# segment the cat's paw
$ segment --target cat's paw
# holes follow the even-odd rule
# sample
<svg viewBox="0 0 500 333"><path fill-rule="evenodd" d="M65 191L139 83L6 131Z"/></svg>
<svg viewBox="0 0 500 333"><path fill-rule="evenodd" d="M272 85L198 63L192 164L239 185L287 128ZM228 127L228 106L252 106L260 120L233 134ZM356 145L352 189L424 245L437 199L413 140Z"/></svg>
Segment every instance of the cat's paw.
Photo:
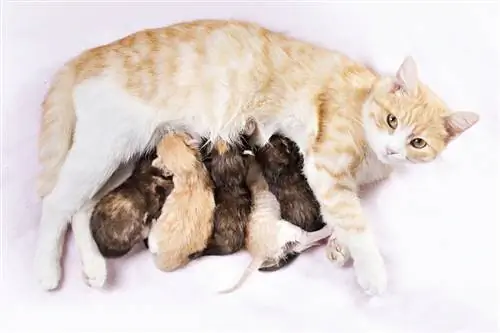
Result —
<svg viewBox="0 0 500 333"><path fill-rule="evenodd" d="M83 263L83 267L84 281L91 287L98 288L102 288L106 282L107 276L107 268L105 259L101 256L93 256L92 260L88 260Z"/></svg>
<svg viewBox="0 0 500 333"><path fill-rule="evenodd" d="M44 291L50 291L56 289L59 285L61 278L61 266L57 263L50 263L40 260L36 260L35 265L35 274L39 284Z"/></svg>
<svg viewBox="0 0 500 333"><path fill-rule="evenodd" d="M340 266L344 266L349 259L350 259L350 255L348 250L346 246L340 243L336 237L332 235L329 239L326 248L327 258L332 261L336 263Z"/></svg>
<svg viewBox="0 0 500 333"><path fill-rule="evenodd" d="M377 251L367 255L362 258L355 259L353 265L355 270L357 282L369 296L379 295L385 292L387 288L387 275L384 262L380 254Z"/></svg>

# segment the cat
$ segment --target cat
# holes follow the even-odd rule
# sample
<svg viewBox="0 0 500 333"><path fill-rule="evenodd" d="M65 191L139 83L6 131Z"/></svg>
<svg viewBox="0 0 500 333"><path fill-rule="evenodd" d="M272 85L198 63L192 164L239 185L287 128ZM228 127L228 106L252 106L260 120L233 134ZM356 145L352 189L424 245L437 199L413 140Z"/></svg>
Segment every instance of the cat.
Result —
<svg viewBox="0 0 500 333"><path fill-rule="evenodd" d="M308 232L318 231L325 225L322 218L319 204L314 195L305 177L302 172L304 161L297 145L291 139L279 134L275 134L270 138L268 143L259 149L255 149L255 157L261 168L266 181L268 183L270 192L275 195L280 205L281 218L295 225ZM274 271L284 267L292 262L300 253L292 252L280 258L280 261L275 263L266 263L265 267L261 267L259 271Z"/></svg>
<svg viewBox="0 0 500 333"><path fill-rule="evenodd" d="M201 155L195 140L183 133L166 134L156 148L158 156L153 162L153 166L172 173L174 186L161 209L161 214L151 228L148 238L149 251L154 254L154 261L157 268L163 271L172 271L183 267L189 263L191 254L202 251L206 247L208 240L212 233L213 225L212 219L215 206L212 183L208 172L201 160Z"/></svg>
<svg viewBox="0 0 500 333"><path fill-rule="evenodd" d="M85 51L65 64L56 75L44 100L39 143L39 158L42 170L38 178L38 193L43 197L39 231L35 254L36 279L44 290L57 289L61 275L61 249L67 221L80 211L123 161L154 146L157 131L181 130L209 138L210 142L222 140L235 145L247 120L253 118L262 129L262 143L278 131L296 142L304 158L304 173L320 205L324 222L336 230L326 247L327 257L341 265L351 256L357 282L367 294L382 294L388 286L385 265L360 202L358 187L389 176L394 164L431 162L452 142L480 119L476 113L464 111L452 112L429 87L419 81L415 61L408 56L393 74L381 75L340 53L272 31L253 23L230 20L198 20L137 32L116 41ZM100 268L92 270L92 280L103 281L107 271L99 253L84 251L92 247L84 219L78 219L81 243L76 244L87 257L85 263Z"/></svg>
<svg viewBox="0 0 500 333"><path fill-rule="evenodd" d="M270 191L269 187L258 163L252 154L247 155L249 166L247 176L247 183L252 193L253 206L248 225L246 243L246 247L253 259L238 282L231 288L221 291L221 293L229 293L234 291L240 287L249 276L249 275L267 262L279 262L281 258L285 257L287 253L299 253L314 245L319 241L331 235L331 230L326 226L319 230L312 232L307 232L285 220L281 219L280 205L277 199Z"/></svg>
<svg viewBox="0 0 500 333"><path fill-rule="evenodd" d="M171 174L161 169L151 166L156 153L151 153L141 158L138 162L133 174L122 184L108 193L101 199L96 204L91 217L90 226L93 237L100 252L105 258L114 258L123 256L142 240L146 239L151 225L159 216L166 198L174 188Z"/></svg>

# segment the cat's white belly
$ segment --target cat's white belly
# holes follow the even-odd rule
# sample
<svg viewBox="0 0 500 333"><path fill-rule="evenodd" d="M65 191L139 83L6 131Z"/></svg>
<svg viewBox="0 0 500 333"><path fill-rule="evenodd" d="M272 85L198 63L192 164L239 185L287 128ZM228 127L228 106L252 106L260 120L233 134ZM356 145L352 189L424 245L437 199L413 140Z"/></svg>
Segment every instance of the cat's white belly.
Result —
<svg viewBox="0 0 500 333"><path fill-rule="evenodd" d="M100 76L84 81L75 88L73 95L76 115L79 121L93 123L94 127L93 131L116 129L123 126L134 128L134 132L141 132L148 136L157 128L185 130L194 134L202 135L219 136L228 140L235 137L244 126L246 120L240 108L228 108L229 99L222 91L214 95L212 91L210 98L201 89L197 91L195 87L189 94L172 94L162 108L155 108L152 103L148 103L132 95L115 82L113 78L106 76Z"/></svg>

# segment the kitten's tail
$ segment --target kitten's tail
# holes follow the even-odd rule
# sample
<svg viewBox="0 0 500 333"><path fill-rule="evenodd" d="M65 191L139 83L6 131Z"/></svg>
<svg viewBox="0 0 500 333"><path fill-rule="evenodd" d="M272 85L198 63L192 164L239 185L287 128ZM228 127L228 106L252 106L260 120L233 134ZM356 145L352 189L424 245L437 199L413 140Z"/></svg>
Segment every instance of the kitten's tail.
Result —
<svg viewBox="0 0 500 333"><path fill-rule="evenodd" d="M75 70L73 64L69 63L60 70L56 75L42 105L43 111L38 145L41 170L37 180L37 191L40 197L43 197L50 193L55 185L60 169L72 144L73 134L75 126L76 120L72 96L72 92L75 81Z"/></svg>
<svg viewBox="0 0 500 333"><path fill-rule="evenodd" d="M265 259L259 258L254 258L250 263L245 270L243 274L235 285L227 289L218 292L221 294L227 294L232 292L239 288L247 279L250 275L252 273L257 270L263 264L264 260Z"/></svg>

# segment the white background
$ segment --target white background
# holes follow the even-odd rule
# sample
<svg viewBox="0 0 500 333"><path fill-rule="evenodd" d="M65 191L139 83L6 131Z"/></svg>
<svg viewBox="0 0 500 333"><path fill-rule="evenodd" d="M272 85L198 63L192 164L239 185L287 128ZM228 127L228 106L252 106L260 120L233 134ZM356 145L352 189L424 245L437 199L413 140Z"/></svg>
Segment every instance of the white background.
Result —
<svg viewBox="0 0 500 333"><path fill-rule="evenodd" d="M3 9L2 136L2 289L0 297L0 328L18 329L80 331L96 330L145 331L302 331L321 332L372 331L431 332L461 331L480 332L492 331L497 323L495 228L499 220L494 207L499 201L494 187L498 177L499 50L498 45L498 5L433 4L265 4L126 4L22 3L6 2ZM148 254L143 252L110 262L111 285L103 291L89 289L81 279L80 264L71 235L65 252L63 289L52 293L40 292L33 276L32 260L40 207L34 192L34 177L37 170L36 141L41 102L52 74L65 61L85 49L105 43L143 28L161 26L195 18L236 18L256 21L269 27L338 50L368 63L381 72L394 72L406 54L414 55L423 78L453 109L472 110L480 114L480 123L457 141L433 164L412 167L394 177L364 199L367 214L374 225L389 272L389 292L383 298L369 301L361 294L354 281L352 269L338 269L327 260L323 247L304 254L290 268L271 274L256 273L236 294L217 296L216 291L230 285L241 273L250 258L245 253L223 258L205 258L180 271L168 274L156 270Z"/></svg>

